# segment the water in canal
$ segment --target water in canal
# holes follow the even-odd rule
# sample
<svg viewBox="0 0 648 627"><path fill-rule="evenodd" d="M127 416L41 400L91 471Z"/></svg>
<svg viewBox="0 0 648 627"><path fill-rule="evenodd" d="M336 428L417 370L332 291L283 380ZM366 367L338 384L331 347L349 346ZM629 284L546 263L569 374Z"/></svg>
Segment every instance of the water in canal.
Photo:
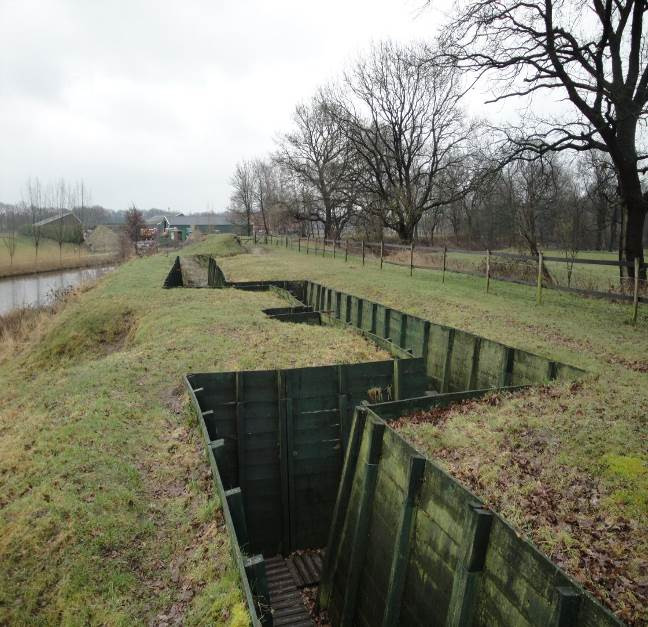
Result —
<svg viewBox="0 0 648 627"><path fill-rule="evenodd" d="M44 306L50 304L55 297L56 292L96 279L112 269L112 265L92 268L86 268L56 272L50 272L38 274L0 279L0 315L4 315L15 309L31 306Z"/></svg>

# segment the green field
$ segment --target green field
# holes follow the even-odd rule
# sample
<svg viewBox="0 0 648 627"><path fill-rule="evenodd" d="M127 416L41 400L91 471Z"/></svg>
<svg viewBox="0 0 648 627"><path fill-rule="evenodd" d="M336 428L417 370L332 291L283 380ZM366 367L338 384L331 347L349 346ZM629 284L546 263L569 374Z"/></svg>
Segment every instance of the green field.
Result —
<svg viewBox="0 0 648 627"><path fill-rule="evenodd" d="M123 625L161 623L244 625L248 622L196 424L180 379L185 372L290 367L377 359L385 356L355 334L335 328L288 324L267 319L260 310L283 302L277 295L229 290L164 290L160 287L174 257L161 255L127 262L92 289L72 299L11 352L0 352L0 376L5 388L0 414L0 624ZM464 405L441 414L401 422L401 431L482 495L625 618L638 621L646 606L641 587L648 562L648 312L641 308L638 327L630 325L630 307L546 291L542 307L536 307L534 289L495 281L486 296L481 279L453 273L442 286L440 273L404 269L326 259L279 248L255 248L245 255L231 236L214 236L182 252L214 253L230 279L309 278L430 319L584 368L590 373L582 383L535 388L517 396ZM555 520L546 517L547 506L556 508ZM589 570L579 565L587 549Z"/></svg>
<svg viewBox="0 0 648 627"><path fill-rule="evenodd" d="M93 255L84 244L80 247L74 244L64 243L61 249L55 239L41 238L38 249L38 257L36 257L34 243L31 237L22 235L17 236L15 255L12 262L8 249L2 240L4 234L0 233L0 277L55 270L61 268L82 267L99 263L105 262L113 257L112 255Z"/></svg>

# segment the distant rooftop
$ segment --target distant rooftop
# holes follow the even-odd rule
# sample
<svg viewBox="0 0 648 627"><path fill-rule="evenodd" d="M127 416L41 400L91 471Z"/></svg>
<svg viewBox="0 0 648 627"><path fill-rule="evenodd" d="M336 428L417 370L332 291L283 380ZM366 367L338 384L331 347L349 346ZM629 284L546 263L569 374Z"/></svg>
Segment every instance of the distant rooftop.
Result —
<svg viewBox="0 0 648 627"><path fill-rule="evenodd" d="M32 225L40 227L57 221L68 216L73 216L77 221L81 221L71 212L66 212L59 215L51 216L53 217L46 218L35 223Z"/></svg>

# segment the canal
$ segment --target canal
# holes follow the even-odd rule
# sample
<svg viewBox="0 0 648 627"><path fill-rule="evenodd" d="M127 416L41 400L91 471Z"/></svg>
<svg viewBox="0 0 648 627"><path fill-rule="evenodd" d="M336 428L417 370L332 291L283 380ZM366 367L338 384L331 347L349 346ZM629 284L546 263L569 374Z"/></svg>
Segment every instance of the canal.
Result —
<svg viewBox="0 0 648 627"><path fill-rule="evenodd" d="M98 278L113 269L115 266L101 266L92 268L85 268L55 272L51 272L0 279L0 315L4 315L15 309L26 307L39 307L48 305L52 303L57 292L67 289Z"/></svg>

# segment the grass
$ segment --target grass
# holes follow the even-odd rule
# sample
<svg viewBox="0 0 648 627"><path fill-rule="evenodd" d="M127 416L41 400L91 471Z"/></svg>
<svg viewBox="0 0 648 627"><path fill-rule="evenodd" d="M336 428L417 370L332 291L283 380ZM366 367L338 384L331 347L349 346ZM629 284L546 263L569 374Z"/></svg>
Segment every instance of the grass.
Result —
<svg viewBox="0 0 648 627"><path fill-rule="evenodd" d="M209 290L161 290L172 259L161 254L129 262L101 280L95 288L71 298L59 312L27 327L28 335L14 338L13 347L0 355L0 379L3 384L3 401L0 407L0 624L124 625L162 623L247 625L248 617L229 555L228 540L215 498L199 432L181 383L184 373L194 371L289 367L384 358L384 354L355 334L329 328L287 324L267 319L260 310L283 303L276 294ZM242 252L232 237L221 237L199 245L196 252L207 249L218 255ZM22 325L14 325L17 334L26 331Z"/></svg>
<svg viewBox="0 0 648 627"><path fill-rule="evenodd" d="M536 306L534 288L492 280L490 294L485 294L483 278L448 273L442 285L440 271L416 270L410 279L408 268L386 265L381 272L374 261L363 268L357 257L328 259L274 246L257 249L256 255L221 260L227 277L238 281L272 277L311 278L336 288L439 322L586 369L589 374L580 385L560 384L532 389L522 395L453 408L439 423L406 421L401 431L423 452L437 459L529 535L541 547L629 622L648 621L644 583L648 568L648 307L640 307L637 327L631 325L631 304L618 304L545 290L542 306ZM546 510L557 512L555 520L546 517ZM561 515L575 517L569 523Z"/></svg>
<svg viewBox="0 0 648 627"><path fill-rule="evenodd" d="M129 262L101 280L97 287L68 301L58 314L41 320L11 351L0 354L0 378L4 385L0 417L0 624L86 624L207 623L245 625L248 619L228 552L228 541L213 493L198 431L180 381L187 371L280 368L383 358L356 335L338 329L286 324L266 319L259 310L283 303L275 294L214 290L160 290L174 256L159 255ZM609 572L616 578L615 602L636 613L645 609L628 584L645 580L648 551L646 466L648 461L648 309L641 307L637 328L630 324L631 307L546 291L542 307L536 307L534 288L493 281L487 296L481 279L450 273L442 285L440 273L387 266L381 272L375 263L363 268L357 259L327 259L274 247L242 253L233 237L211 237L182 253L216 254L228 277L234 280L308 278L443 323L587 369L589 374L579 386L557 385L529 390L522 395L454 408L438 423L404 424L403 429L418 446L468 482L478 479L477 490L572 572L576 572L584 533L572 524L557 527L543 515L539 526L528 518L528 503L536 503L539 512L571 503L580 504L582 524L596 511L594 532L609 545L603 566L590 559L592 573Z"/></svg>
<svg viewBox="0 0 648 627"><path fill-rule="evenodd" d="M63 269L92 266L110 262L115 256L111 254L91 254L85 246L80 247L74 244L64 243L60 252L58 244L55 240L47 238L41 238L38 250L38 257L36 257L34 244L32 238L24 235L17 235L16 250L12 263L8 250L2 241L3 234L0 232L0 278Z"/></svg>

